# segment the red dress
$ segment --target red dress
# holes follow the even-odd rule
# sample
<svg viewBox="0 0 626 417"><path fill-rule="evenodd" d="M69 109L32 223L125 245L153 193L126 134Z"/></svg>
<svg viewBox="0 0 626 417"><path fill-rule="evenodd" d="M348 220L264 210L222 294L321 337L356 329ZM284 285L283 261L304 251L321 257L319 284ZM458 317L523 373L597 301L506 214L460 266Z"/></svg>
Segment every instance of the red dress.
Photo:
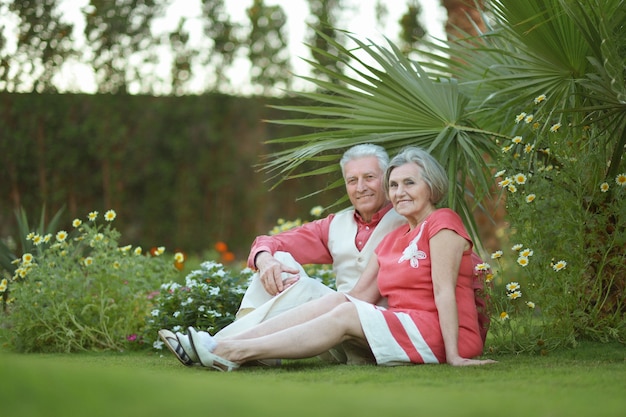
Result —
<svg viewBox="0 0 626 417"><path fill-rule="evenodd" d="M459 355L469 358L482 354L483 344L479 330L473 287L474 263L470 238L459 216L451 209L437 209L413 230L409 232L409 225L404 225L388 234L381 242L376 250L379 265L378 284L381 295L388 298L387 309L349 297L356 305L366 338L379 365L395 365L411 363L446 363L445 349L434 298L429 243L430 238L443 229L451 229L470 242L470 248L463 253L456 288L459 327L458 344Z"/></svg>

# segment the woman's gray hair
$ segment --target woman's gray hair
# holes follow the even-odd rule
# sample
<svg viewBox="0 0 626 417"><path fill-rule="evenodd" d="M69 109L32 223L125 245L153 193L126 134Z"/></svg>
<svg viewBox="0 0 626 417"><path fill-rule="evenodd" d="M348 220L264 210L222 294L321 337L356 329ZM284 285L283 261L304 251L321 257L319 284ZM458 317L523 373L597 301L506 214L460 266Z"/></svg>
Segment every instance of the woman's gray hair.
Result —
<svg viewBox="0 0 626 417"><path fill-rule="evenodd" d="M389 194L389 179L392 170L402 165L409 163L415 163L421 168L420 173L421 178L426 182L431 192L431 202L436 205L446 196L448 189L448 178L446 172L440 163L429 153L423 149L418 147L407 147L392 158L386 171L383 184L386 194Z"/></svg>
<svg viewBox="0 0 626 417"><path fill-rule="evenodd" d="M384 173L387 168L389 161L389 157L385 149L381 146L367 143L369 144L362 144L356 145L348 149L343 155L339 163L341 168L342 174L345 178L345 165L350 161L366 157L370 157L373 156L377 158L382 173Z"/></svg>

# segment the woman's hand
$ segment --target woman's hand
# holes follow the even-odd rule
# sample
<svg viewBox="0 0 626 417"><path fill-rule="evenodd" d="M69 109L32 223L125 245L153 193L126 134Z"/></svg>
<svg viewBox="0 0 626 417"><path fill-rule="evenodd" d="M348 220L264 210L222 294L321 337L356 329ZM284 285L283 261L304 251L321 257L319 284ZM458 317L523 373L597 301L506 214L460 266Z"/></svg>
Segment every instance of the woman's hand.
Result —
<svg viewBox="0 0 626 417"><path fill-rule="evenodd" d="M459 357L453 358L448 358L447 363L453 366L470 366L483 365L496 363L498 362L490 359L478 360L480 359L470 359Z"/></svg>

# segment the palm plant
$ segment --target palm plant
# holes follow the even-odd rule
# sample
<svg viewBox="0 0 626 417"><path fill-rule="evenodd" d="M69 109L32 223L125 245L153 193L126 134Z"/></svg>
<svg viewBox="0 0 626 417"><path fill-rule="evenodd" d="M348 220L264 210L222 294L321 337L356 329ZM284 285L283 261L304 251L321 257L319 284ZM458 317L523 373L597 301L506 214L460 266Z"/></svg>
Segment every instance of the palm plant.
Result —
<svg viewBox="0 0 626 417"><path fill-rule="evenodd" d="M385 147L391 155L407 145L417 145L429 150L448 170L450 191L447 205L460 213L474 236L478 235L472 214L473 208L466 197L466 184L472 185L473 193L480 191L484 193L490 186L485 156L494 154L497 148L491 138L500 134L477 128L469 116L469 98L462 93L456 80L450 77L433 79L416 63L411 61L393 44L389 42L389 49L363 41L350 34L346 34L359 48L350 50L328 38L341 53L334 59L340 60L358 76L354 77L334 72L330 69L309 61L317 70L342 81L338 84L315 78L304 77L318 86L321 92L296 92L316 105L276 106L281 109L307 114L306 118L274 121L278 123L304 126L320 130L294 137L277 139L270 142L288 144L287 149L273 153L264 167L282 180L314 175L339 173L337 162L345 148L361 143L376 143ZM306 162L312 161L328 165L303 172L296 172ZM339 179L330 184L328 188L343 186L343 181ZM360 56L359 52L365 53L365 57Z"/></svg>
<svg viewBox="0 0 626 417"><path fill-rule="evenodd" d="M526 231L537 243L547 248L555 245L555 237L567 227L573 238L556 246L577 260L570 267L571 282L551 285L569 285L577 295L568 303L555 296L552 301L553 315L571 316L569 324L575 334L601 338L614 337L626 339L624 290L626 283L623 254L626 216L621 195L624 191L622 172L626 171L626 161L623 157L626 144L626 8L623 0L493 0L484 2L487 31L461 39L428 42L419 52L420 62L410 60L391 42L383 47L347 34L357 47L349 49L336 45L340 53L333 57L352 70L352 77L310 64L343 82L336 84L309 78L319 91L295 93L311 103L281 108L307 116L272 122L309 127L313 133L269 141L286 147L269 155L263 167L279 180L325 174L339 176L336 160L345 148L365 141L381 144L392 154L406 145L419 145L431 151L447 169L452 190L447 204L463 217L475 240L479 238L471 217L474 208L483 204L497 185L492 178L502 154L499 148L518 133L519 127L510 122L522 107L537 97L549 97L550 105L535 108L533 130L537 152L524 163L529 175L537 174L540 164L552 163L569 174L560 176L560 197L571 205L568 210L560 208L566 202L545 196L540 216L518 225L517 232ZM550 134L563 124L564 135L557 143ZM617 187L598 189L600 183L618 183ZM342 186L339 178L329 188ZM556 211L564 216L559 223ZM561 325L558 318L551 325Z"/></svg>

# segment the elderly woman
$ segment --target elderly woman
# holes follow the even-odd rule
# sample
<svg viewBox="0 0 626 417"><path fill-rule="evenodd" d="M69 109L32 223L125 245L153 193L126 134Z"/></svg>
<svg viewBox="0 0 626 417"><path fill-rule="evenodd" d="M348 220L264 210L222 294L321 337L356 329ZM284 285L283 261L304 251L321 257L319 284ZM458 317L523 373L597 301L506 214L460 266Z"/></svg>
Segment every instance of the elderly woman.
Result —
<svg viewBox="0 0 626 417"><path fill-rule="evenodd" d="M448 179L442 167L430 154L419 148L409 147L393 158L386 172L384 185L395 210L409 222L388 234L380 243L355 287L346 294L336 293L310 302L235 336L216 339L201 337L193 328L189 328L191 342L203 366L231 372L247 361L276 358L305 358L315 356L341 343L355 344L370 351L378 365L393 365L431 363L447 363L453 365L481 365L495 361L472 359L482 353L483 343L479 329L472 285L474 269L471 240L459 216L451 209L435 207L446 195ZM388 308L376 306L381 297L387 297Z"/></svg>

